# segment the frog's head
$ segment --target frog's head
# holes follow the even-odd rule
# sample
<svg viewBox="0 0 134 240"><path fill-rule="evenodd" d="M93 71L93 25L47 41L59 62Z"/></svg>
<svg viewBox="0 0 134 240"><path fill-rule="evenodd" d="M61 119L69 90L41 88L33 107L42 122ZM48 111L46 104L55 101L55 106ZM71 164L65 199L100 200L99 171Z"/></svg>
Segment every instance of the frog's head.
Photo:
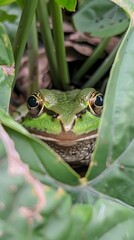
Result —
<svg viewBox="0 0 134 240"><path fill-rule="evenodd" d="M40 89L42 90L37 91L30 96L27 101L27 106L29 111L22 123L22 125L28 129L29 131L44 137L61 140L68 139L81 139L81 137L89 135L97 130L99 122L99 118L102 110L103 102L103 96L92 88L87 88L82 90L78 90L78 89L65 92L54 90Z"/></svg>

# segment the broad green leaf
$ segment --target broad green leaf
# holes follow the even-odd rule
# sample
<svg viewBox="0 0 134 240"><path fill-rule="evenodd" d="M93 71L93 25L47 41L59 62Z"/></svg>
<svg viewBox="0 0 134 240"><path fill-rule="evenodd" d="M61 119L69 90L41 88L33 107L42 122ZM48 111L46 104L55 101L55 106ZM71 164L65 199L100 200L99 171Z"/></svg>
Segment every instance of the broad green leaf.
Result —
<svg viewBox="0 0 134 240"><path fill-rule="evenodd" d="M17 0L0 0L0 6L7 5L16 1Z"/></svg>
<svg viewBox="0 0 134 240"><path fill-rule="evenodd" d="M0 201L1 205L0 212L0 228L3 239L18 240L24 240L24 232L25 234L25 239L42 240L42 239L53 240L61 240L65 239L74 240L90 239L95 240L97 239L102 240L112 239L118 236L118 240L132 240L134 236L133 226L134 222L134 210L117 202L106 199L99 198L91 205L90 200L88 204L77 203L73 206L71 197L61 188L57 190L41 185L35 178L29 183L29 179L33 176L29 175L27 179L26 173L24 179L23 174L11 175L6 161L1 161L0 176ZM37 185L40 191L37 191ZM18 174L19 172L19 165L18 167Z"/></svg>
<svg viewBox="0 0 134 240"><path fill-rule="evenodd" d="M80 183L80 176L67 164L62 160L60 156L56 154L53 150L44 143L36 138L32 137L21 125L16 122L8 115L1 109L0 110L0 119L3 125L10 136L13 140L15 144L15 146L19 154L20 154L21 160L29 165L31 169L41 173L46 173L46 170L50 176L57 180L70 185L79 185Z"/></svg>
<svg viewBox="0 0 134 240"><path fill-rule="evenodd" d="M73 17L74 24L77 30L83 32L88 32L92 34L93 36L106 37L110 37L121 33L127 29L129 22L129 21L126 15L122 10L122 9L110 1L108 0L100 0L98 4L98 0L91 0L89 1L85 1L85 3L81 6L79 10Z"/></svg>
<svg viewBox="0 0 134 240"><path fill-rule="evenodd" d="M120 200L134 207L134 140L132 140L125 152L110 166L99 176L95 179L90 182L90 185L98 191L104 194Z"/></svg>
<svg viewBox="0 0 134 240"><path fill-rule="evenodd" d="M73 240L77 239L78 240L82 240L85 235L85 232L86 228L90 221L90 218L92 218L92 214L93 208L91 205L85 204L76 204L72 209L72 226L70 230L68 238L69 240Z"/></svg>
<svg viewBox="0 0 134 240"><path fill-rule="evenodd" d="M56 193L54 190L54 193L50 195L52 200L51 202L51 213L49 207L49 211L48 213L47 208L43 210L44 221L42 221L42 225L43 224L41 228L39 228L39 232L35 231L36 234L42 237L42 239L60 240L67 239L71 226L71 210L72 202L70 196L68 195L61 189L60 191ZM50 200L50 197L49 197L47 202L47 206L50 206L49 204ZM54 204L54 201L58 203L60 204ZM54 209L52 203L52 201L55 207ZM40 227L40 223L39 226L37 227Z"/></svg>
<svg viewBox="0 0 134 240"><path fill-rule="evenodd" d="M14 76L14 61L12 49L9 39L5 31L1 25L0 26L0 107L4 108L7 112L8 111L11 92L12 84Z"/></svg>
<svg viewBox="0 0 134 240"><path fill-rule="evenodd" d="M95 164L92 169L91 174L89 176L90 170L87 174L88 179L98 176L97 178L92 180L90 183L91 186L101 192L123 201L128 204L134 206L133 198L134 198L133 184L134 154L134 140L133 142L134 125L133 118L134 112L132 107L134 99L133 90L134 80L133 76L134 74L133 63L134 53L133 49L134 33L133 18L127 33L117 54L113 67L111 74L109 83L106 94L105 101L105 106L102 118L100 130L100 135L94 157ZM127 9L131 19L131 12L129 8L125 4L125 10Z"/></svg>
<svg viewBox="0 0 134 240"><path fill-rule="evenodd" d="M28 239L39 240L45 239L50 240L61 240L65 239L74 240L90 239L94 240L99 239L104 240L116 238L120 240L124 239L127 240L132 240L134 236L133 226L134 222L134 210L126 206L123 206L121 202L113 201L109 199L104 199L99 196L94 202L90 201L92 197L90 193L88 203L83 204L79 203L73 205L70 195L60 188L56 190L41 184L34 178L32 176L22 164L21 162L15 166L16 170L12 176L9 166L11 160L5 161L0 160L0 201L1 205L0 212L0 227L2 239L18 240L23 240L25 232L25 238ZM18 171L20 166L23 171Z"/></svg>
<svg viewBox="0 0 134 240"><path fill-rule="evenodd" d="M77 0L53 0L56 1L61 7L65 8L70 11L74 11L77 3Z"/></svg>
<svg viewBox="0 0 134 240"><path fill-rule="evenodd" d="M132 240L134 237L134 233L132 227L133 229L134 220L133 216L134 212L132 209L126 208L120 204L120 205L115 202L112 202L107 200L103 200L99 199L101 200L96 201L95 205L94 205L91 219L85 230L84 235L85 239L89 239L96 240L96 239L103 240L111 240L116 239L121 240L125 239L126 240Z"/></svg>
<svg viewBox="0 0 134 240"><path fill-rule="evenodd" d="M133 45L134 41L134 27L132 23L131 23L126 35L119 49L114 62L111 72L110 77L107 88L105 98L104 108L101 120L99 135L97 146L94 156L94 161L93 166L90 177L93 178L101 173L105 168L110 166L125 150L134 137L134 120L133 122L134 110L133 106L134 98L133 90L134 82L134 68L133 64L134 54L134 49Z"/></svg>

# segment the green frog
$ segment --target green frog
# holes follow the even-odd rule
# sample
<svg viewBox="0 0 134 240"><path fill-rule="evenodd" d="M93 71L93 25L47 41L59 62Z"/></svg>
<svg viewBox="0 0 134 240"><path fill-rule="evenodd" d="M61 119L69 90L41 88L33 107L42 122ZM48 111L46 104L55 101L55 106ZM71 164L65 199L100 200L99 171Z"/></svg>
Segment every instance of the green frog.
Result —
<svg viewBox="0 0 134 240"><path fill-rule="evenodd" d="M26 128L32 133L47 143L51 147L68 163L72 166L88 165L91 159L91 155L94 149L96 140L99 121L103 106L103 95L92 88L87 88L82 90L77 89L65 92L57 90L40 89L40 90L35 92L28 98L27 102L28 112L22 121L22 125Z"/></svg>

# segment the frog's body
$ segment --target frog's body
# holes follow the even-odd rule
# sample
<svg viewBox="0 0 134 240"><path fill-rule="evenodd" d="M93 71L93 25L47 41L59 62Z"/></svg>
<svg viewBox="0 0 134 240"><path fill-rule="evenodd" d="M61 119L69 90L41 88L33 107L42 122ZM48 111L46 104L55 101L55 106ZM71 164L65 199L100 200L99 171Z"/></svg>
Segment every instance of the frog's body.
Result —
<svg viewBox="0 0 134 240"><path fill-rule="evenodd" d="M73 90L65 92L60 91L56 90L52 90L42 89L36 92L28 98L28 102L27 102L29 111L22 123L29 131L35 134L49 144L64 160L73 165L80 164L78 163L88 164L90 160L94 147L95 143L97 130L99 122L99 118L102 108L102 95L97 92L93 89L88 88L81 90Z"/></svg>

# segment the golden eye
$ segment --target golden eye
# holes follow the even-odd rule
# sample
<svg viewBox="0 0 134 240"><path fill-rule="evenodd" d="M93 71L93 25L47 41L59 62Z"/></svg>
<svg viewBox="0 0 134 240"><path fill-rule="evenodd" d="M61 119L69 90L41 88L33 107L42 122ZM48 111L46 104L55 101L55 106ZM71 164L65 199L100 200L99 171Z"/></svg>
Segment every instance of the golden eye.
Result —
<svg viewBox="0 0 134 240"><path fill-rule="evenodd" d="M27 100L27 106L30 113L30 114L34 116L39 115L40 111L41 112L43 105L43 98L42 100L40 93L38 92L36 92L32 94Z"/></svg>
<svg viewBox="0 0 134 240"><path fill-rule="evenodd" d="M91 112L95 115L100 116L103 108L103 96L102 94L97 92L93 92L89 100L89 108Z"/></svg>

